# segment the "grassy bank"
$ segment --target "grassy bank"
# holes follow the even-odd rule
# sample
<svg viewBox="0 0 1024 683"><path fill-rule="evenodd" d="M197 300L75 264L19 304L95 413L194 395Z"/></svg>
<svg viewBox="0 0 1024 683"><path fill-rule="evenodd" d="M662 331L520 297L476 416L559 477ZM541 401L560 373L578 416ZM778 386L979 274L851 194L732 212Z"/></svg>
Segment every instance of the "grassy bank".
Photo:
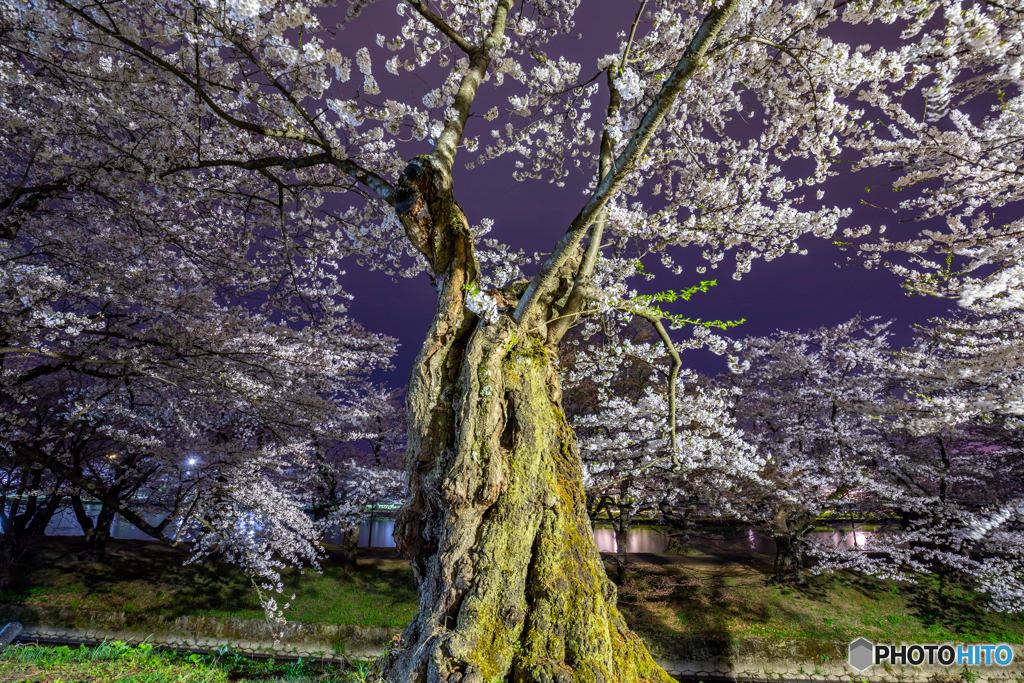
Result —
<svg viewBox="0 0 1024 683"><path fill-rule="evenodd" d="M144 612L174 617L187 615L250 618L263 618L263 612L249 579L229 565L211 569L195 564L183 565L189 553L154 542L113 540L102 555L85 553L81 540L61 538L35 538L27 556L21 562L14 582L0 594L0 601L85 609ZM401 628L410 621L418 606L416 591L408 565L393 553L381 553L384 557L363 557L355 569L342 567L329 552L321 574L309 569L302 572L294 570L283 573L286 593L299 595L288 612L289 620Z"/></svg>
<svg viewBox="0 0 1024 683"><path fill-rule="evenodd" d="M364 679L359 669L344 670L336 665L320 666L313 662L257 662L226 652L207 655L157 651L145 644L132 647L118 641L93 648L11 646L0 657L0 683L52 683L74 681L87 681L94 683L237 683L288 681L296 683L361 683Z"/></svg>
<svg viewBox="0 0 1024 683"><path fill-rule="evenodd" d="M918 584L895 583L843 573L810 578L807 586L799 589L771 585L769 556L713 555L694 553L684 556L636 556L634 567L620 593L620 606L632 627L663 650L671 652L674 642L684 638L768 637L849 640L862 636L881 642L931 642L939 640L1024 643L1024 618L986 612L984 598L953 581L924 576ZM86 609L147 612L171 616L197 615L262 618L258 601L247 579L231 567L213 569L181 564L187 554L154 543L116 540L102 556L83 554L78 540L40 538L38 544L22 562L15 584L0 594L0 601ZM416 591L408 565L391 550L361 550L358 567L348 570L328 557L322 574L290 572L285 575L286 593L299 595L286 615L289 620L400 628L411 619L417 608Z"/></svg>
<svg viewBox="0 0 1024 683"><path fill-rule="evenodd" d="M766 580L771 574L770 557L726 558L694 553L681 562L635 565L620 593L620 606L631 626L646 639L671 652L673 641L684 638L767 637L777 639L800 638L847 641L863 636L877 642L925 642L948 641L1024 643L1024 617L986 612L986 599L956 581L932 576L921 576L916 584L875 579L845 572L820 576L808 576L808 585L797 588L781 587Z"/></svg>

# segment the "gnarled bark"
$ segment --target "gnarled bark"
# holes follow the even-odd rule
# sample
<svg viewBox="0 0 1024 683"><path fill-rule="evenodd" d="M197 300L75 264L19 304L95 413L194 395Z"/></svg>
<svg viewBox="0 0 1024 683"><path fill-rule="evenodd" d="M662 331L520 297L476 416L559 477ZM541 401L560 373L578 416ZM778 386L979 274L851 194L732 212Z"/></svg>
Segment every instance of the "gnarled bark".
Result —
<svg viewBox="0 0 1024 683"><path fill-rule="evenodd" d="M403 647L392 651L380 667L386 679L395 682L441 681L448 683L611 681L670 681L615 609L616 589L606 576L587 515L581 465L574 435L562 414L559 377L545 344L543 325L560 290L545 293L543 312L519 325L508 315L523 287L495 293L507 313L487 324L464 307L465 287L475 281L477 269L466 219L452 198L450 183L426 158L410 163L399 189L396 205L412 240L430 260L439 294L439 308L411 376L407 398L409 433L406 462L410 491L394 527L397 546L410 558L420 593L420 611L405 633Z"/></svg>

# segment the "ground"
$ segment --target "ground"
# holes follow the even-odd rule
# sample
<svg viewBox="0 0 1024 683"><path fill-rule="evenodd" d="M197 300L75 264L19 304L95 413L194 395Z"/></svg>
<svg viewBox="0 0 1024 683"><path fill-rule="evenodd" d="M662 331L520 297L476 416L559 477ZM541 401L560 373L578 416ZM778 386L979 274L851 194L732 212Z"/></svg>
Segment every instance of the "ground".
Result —
<svg viewBox="0 0 1024 683"><path fill-rule="evenodd" d="M79 538L34 538L29 553L21 562L14 581L0 596L0 602L58 606L85 609L151 613L174 617L187 615L250 618L263 618L264 613L248 578L230 567L209 569L197 564L183 565L189 552L169 548L157 542L110 540L104 555L86 554ZM402 628L413 618L418 606L416 589L408 566L392 549L361 549L357 568L347 569L336 560L341 549L331 546L321 574L312 569L288 571L283 575L286 591L299 594L287 618L298 621Z"/></svg>
<svg viewBox="0 0 1024 683"><path fill-rule="evenodd" d="M186 653L159 652L144 645L133 647L117 641L94 648L12 646L0 658L0 683L68 683L72 681L96 683L237 683L287 681L298 683L363 683L365 677L359 667L342 670L336 666L321 667L314 662L290 662L281 664L270 661L257 662L226 652L204 656Z"/></svg>
<svg viewBox="0 0 1024 683"><path fill-rule="evenodd" d="M986 612L985 598L954 581L933 576L920 576L917 583L886 581L845 572L819 576L807 575L807 586L790 588L771 584L772 556L714 555L695 553L685 556L637 555L625 585L620 590L619 606L631 627L658 651L671 652L677 639L792 638L844 641L865 637L876 642L937 642L946 641L1023 643L1024 617Z"/></svg>
<svg viewBox="0 0 1024 683"><path fill-rule="evenodd" d="M776 586L770 582L771 556L693 553L685 555L632 554L633 567L619 593L619 605L629 624L655 651L670 652L678 639L777 638L807 638L844 641L863 636L878 642L932 642L945 640L1024 643L1024 618L986 612L983 598L954 581L925 576L916 584L883 581L848 573L809 577L807 586L795 589ZM236 571L180 564L186 555L151 542L112 541L105 556L82 555L76 540L40 538L9 590L0 593L0 601L106 610L150 612L173 616L198 615L258 618L263 615L248 581ZM290 572L285 578L286 591L299 594L287 616L290 620L402 628L417 611L417 596L410 569L393 549L361 549L357 568L346 569L328 557L323 574Z"/></svg>

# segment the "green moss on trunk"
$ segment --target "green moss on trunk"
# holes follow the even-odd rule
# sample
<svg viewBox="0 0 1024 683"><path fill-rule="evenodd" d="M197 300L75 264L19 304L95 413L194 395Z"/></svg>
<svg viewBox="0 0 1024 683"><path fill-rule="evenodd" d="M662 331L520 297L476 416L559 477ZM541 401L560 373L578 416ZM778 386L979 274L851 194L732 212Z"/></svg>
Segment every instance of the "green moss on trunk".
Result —
<svg viewBox="0 0 1024 683"><path fill-rule="evenodd" d="M574 435L561 410L558 374L538 335L517 339L511 322L504 319L495 325L477 326L467 338L465 352L448 352L463 359L454 385L441 388L434 395L450 397L456 433L441 452L415 455L419 463L430 461L433 467L410 470L411 494L396 527L400 533L416 530L432 542L404 538L404 545L422 553L412 561L422 568L420 612L405 634L405 648L390 655L383 668L389 680L488 683L495 681L559 683L661 681L671 680L652 660L642 642L630 631L615 608L616 590L605 574L586 512L581 465Z"/></svg>

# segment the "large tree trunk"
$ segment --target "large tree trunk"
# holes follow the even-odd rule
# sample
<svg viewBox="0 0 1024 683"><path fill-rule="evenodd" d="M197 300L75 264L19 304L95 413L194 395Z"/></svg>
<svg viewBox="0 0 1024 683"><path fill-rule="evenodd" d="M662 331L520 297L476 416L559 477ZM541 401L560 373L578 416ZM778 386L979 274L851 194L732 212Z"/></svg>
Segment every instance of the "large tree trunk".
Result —
<svg viewBox="0 0 1024 683"><path fill-rule="evenodd" d="M558 683L595 682L672 681L651 659L642 641L629 630L615 606L616 590L605 574L586 511L581 464L573 433L562 412L559 376L544 345L544 319L517 326L507 314L494 323L484 323L464 307L464 289L478 278L467 224L443 177L435 177L427 159L409 164L395 204L412 239L432 263L439 295L438 311L413 370L407 396L409 435L407 450L408 497L395 523L397 547L411 560L420 595L420 611L405 632L403 647L394 649L381 666L386 679L393 682L489 683L499 681Z"/></svg>
<svg viewBox="0 0 1024 683"><path fill-rule="evenodd" d="M341 564L346 567L353 568L357 566L357 557L359 536L360 528L358 524L356 526L346 529L343 533L340 553L339 558Z"/></svg>

